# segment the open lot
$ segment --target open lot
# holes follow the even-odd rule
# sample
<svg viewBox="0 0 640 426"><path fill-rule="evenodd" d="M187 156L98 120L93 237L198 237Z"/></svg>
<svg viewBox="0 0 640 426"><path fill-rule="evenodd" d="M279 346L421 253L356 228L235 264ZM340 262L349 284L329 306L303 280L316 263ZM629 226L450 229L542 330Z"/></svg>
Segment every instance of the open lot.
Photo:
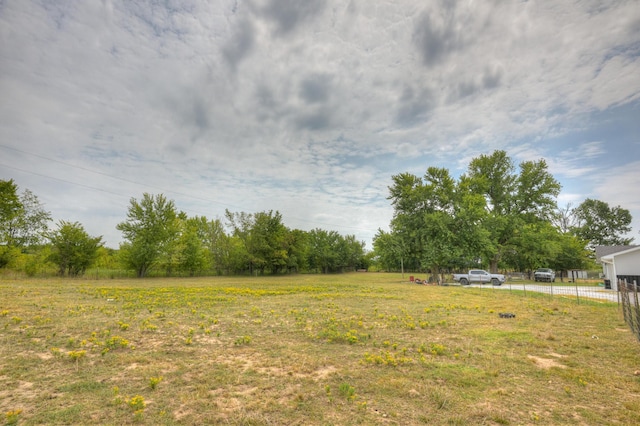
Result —
<svg viewBox="0 0 640 426"><path fill-rule="evenodd" d="M531 293L455 287L419 286L401 279L400 274L362 273L345 275L268 277L124 280L0 280L0 408L5 424L220 424L247 425L438 424L640 424L640 343L630 334L616 303L567 300ZM500 318L500 313L514 313L516 318Z"/></svg>

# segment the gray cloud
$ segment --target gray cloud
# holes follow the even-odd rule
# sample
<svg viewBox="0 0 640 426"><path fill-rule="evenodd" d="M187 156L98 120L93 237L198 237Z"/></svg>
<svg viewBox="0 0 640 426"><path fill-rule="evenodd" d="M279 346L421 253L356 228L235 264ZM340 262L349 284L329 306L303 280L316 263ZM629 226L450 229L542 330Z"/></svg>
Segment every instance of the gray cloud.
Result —
<svg viewBox="0 0 640 426"><path fill-rule="evenodd" d="M323 130L329 128L333 124L332 121L333 114L328 108L320 108L311 112L298 115L295 119L296 127L301 130Z"/></svg>
<svg viewBox="0 0 640 426"><path fill-rule="evenodd" d="M330 95L331 89L331 76L324 74L314 74L302 80L300 84L300 97L308 103L315 103L327 101Z"/></svg>
<svg viewBox="0 0 640 426"><path fill-rule="evenodd" d="M482 77L482 84L485 89L493 89L497 88L501 84L503 77L503 72L501 67L495 67L493 68L485 68Z"/></svg>
<svg viewBox="0 0 640 426"><path fill-rule="evenodd" d="M222 51L224 57L233 70L235 71L238 64L246 57L250 54L255 44L255 31L252 24L249 20L242 19L238 23L237 27L234 29L232 37L224 47Z"/></svg>
<svg viewBox="0 0 640 426"><path fill-rule="evenodd" d="M416 46L424 64L427 66L433 66L438 64L443 61L446 57L462 47L463 43L461 34L456 22L454 14L455 2L443 2L444 7L433 10L423 12L415 23L413 37L413 41Z"/></svg>
<svg viewBox="0 0 640 426"><path fill-rule="evenodd" d="M299 26L306 22L316 18L323 11L326 6L326 0L307 0L303 1L293 0L269 0L267 4L260 11L276 25L276 34L282 36L289 34Z"/></svg>
<svg viewBox="0 0 640 426"><path fill-rule="evenodd" d="M403 91L402 95L399 97L396 116L396 122L402 126L413 126L425 121L428 119L428 115L433 108L435 103L432 91L426 88L415 90L410 87L406 87Z"/></svg>

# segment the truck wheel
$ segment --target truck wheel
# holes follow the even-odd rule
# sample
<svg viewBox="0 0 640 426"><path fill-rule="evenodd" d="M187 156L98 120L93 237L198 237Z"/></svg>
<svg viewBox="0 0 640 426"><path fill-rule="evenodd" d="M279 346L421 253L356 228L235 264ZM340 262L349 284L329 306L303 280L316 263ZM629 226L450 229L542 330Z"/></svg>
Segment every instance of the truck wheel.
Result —
<svg viewBox="0 0 640 426"><path fill-rule="evenodd" d="M460 281L460 284L464 286L468 285L469 283L467 279L466 278L462 278Z"/></svg>
<svg viewBox="0 0 640 426"><path fill-rule="evenodd" d="M492 285L497 286L501 285L500 284L499 280L496 278L492 278L491 283L492 281Z"/></svg>

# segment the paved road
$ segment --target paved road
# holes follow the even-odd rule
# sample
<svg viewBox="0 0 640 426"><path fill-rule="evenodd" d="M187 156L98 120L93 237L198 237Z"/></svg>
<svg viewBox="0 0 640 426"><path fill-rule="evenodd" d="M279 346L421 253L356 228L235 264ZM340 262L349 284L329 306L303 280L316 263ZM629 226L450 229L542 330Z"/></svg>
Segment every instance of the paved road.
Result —
<svg viewBox="0 0 640 426"><path fill-rule="evenodd" d="M564 295L583 298L603 300L618 303L618 292L614 290L610 290L599 287L574 286L568 285L558 285L520 284L505 283L501 286L497 286L473 284L467 287L483 288L489 290L511 290L532 291L556 295Z"/></svg>

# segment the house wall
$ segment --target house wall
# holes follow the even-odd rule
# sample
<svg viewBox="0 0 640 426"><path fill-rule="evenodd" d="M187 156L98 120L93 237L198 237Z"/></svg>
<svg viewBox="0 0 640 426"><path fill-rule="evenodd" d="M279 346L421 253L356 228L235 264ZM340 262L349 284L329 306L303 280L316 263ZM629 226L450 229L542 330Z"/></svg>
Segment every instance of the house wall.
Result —
<svg viewBox="0 0 640 426"><path fill-rule="evenodd" d="M619 255L615 256L615 271L617 275L640 275L640 251L635 251L633 252Z"/></svg>
<svg viewBox="0 0 640 426"><path fill-rule="evenodd" d="M604 278L610 281L613 289L617 290L617 282L615 270L613 264L604 263L603 266Z"/></svg>

